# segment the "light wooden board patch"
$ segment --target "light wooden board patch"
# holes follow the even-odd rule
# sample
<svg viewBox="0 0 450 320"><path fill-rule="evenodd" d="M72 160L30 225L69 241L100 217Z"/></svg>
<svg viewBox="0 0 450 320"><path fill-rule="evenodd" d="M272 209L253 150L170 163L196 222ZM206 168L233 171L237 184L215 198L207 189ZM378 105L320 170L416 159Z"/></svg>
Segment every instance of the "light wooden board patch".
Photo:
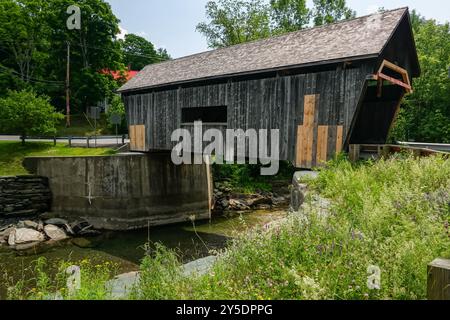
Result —
<svg viewBox="0 0 450 320"><path fill-rule="evenodd" d="M297 130L296 161L296 167L301 168L311 168L321 166L329 160L336 154L342 151L343 147L343 142L344 126L336 126L320 125L317 123L318 113L318 107L319 95L307 95L304 99L304 118L303 125L298 125Z"/></svg>
<svg viewBox="0 0 450 320"><path fill-rule="evenodd" d="M147 151L146 148L146 130L145 125L132 125L134 126L130 126L129 132L130 138L130 147L131 151Z"/></svg>

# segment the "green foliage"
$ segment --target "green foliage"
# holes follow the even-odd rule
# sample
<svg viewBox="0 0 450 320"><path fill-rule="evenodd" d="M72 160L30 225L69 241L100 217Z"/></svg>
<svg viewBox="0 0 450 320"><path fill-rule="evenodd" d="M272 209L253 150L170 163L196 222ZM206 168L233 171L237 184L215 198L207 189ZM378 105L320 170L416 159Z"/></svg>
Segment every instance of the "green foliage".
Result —
<svg viewBox="0 0 450 320"><path fill-rule="evenodd" d="M142 68L144 64L169 59L168 53L162 49L155 51L152 44L142 38L129 34L122 51L122 42L115 38L119 33L119 20L113 13L110 5L105 0L85 0L75 1L81 10L81 30L67 30L66 21L69 16L65 10L75 2L71 0L1 0L0 5L0 97L6 94L5 88L15 90L32 89L38 93L51 97L51 102L59 110L65 110L65 85L67 58L67 43L70 44L71 107L73 113L81 113L105 98L111 98L112 92L122 84L123 80L116 80L106 71L126 71L126 64L137 64L137 68ZM155 59L148 61L140 55L150 54Z"/></svg>
<svg viewBox="0 0 450 320"><path fill-rule="evenodd" d="M208 44L211 48L219 48L250 41L268 37L271 35L270 30L270 16L268 8L262 0L218 0L214 1L209 1L206 6L206 15L210 22L206 23L204 22L197 25L197 30L206 36Z"/></svg>
<svg viewBox="0 0 450 320"><path fill-rule="evenodd" d="M266 38L270 36L303 29L309 25L312 17L316 25L320 25L354 17L356 13L346 7L345 0L340 0L314 1L314 9L308 9L305 0L272 0L268 3L261 0L210 0L206 6L206 15L209 21L201 23L197 26L197 30L203 34L208 40L208 45L212 48L219 48L260 39Z"/></svg>
<svg viewBox="0 0 450 320"><path fill-rule="evenodd" d="M87 259L79 262L80 272L80 287L72 293L67 289L67 281L69 276L66 272L67 268L71 266L71 263L65 262L60 262L58 267L59 271L54 275L50 276L47 272L48 264L44 257L40 257L35 261L31 267L32 279L24 279L10 286L8 293L8 300L106 300L111 298L111 288L107 286L107 281L117 274L117 265L113 264L107 262L101 265L95 265Z"/></svg>
<svg viewBox="0 0 450 320"><path fill-rule="evenodd" d="M172 59L171 55L168 53L167 49L163 48L159 48L157 51L158 56L159 56L161 61L165 61L170 60Z"/></svg>
<svg viewBox="0 0 450 320"><path fill-rule="evenodd" d="M275 32L279 32L281 33L300 30L306 27L310 20L310 11L307 7L305 0L272 0L270 1L272 12L272 20L274 24Z"/></svg>
<svg viewBox="0 0 450 320"><path fill-rule="evenodd" d="M392 140L412 140L425 142L450 143L450 80L448 74L448 69L450 65L450 23L440 24L433 20L427 20L413 11L412 17L412 21L415 39L422 71L421 77L413 80L414 93L405 97L404 107L401 112L395 128L392 134Z"/></svg>
<svg viewBox="0 0 450 320"><path fill-rule="evenodd" d="M156 63L170 59L170 57L165 49L160 49L156 50L153 44L142 37L132 34L126 34L124 40L120 40L124 54L124 63L132 70L142 70L146 66L150 64Z"/></svg>
<svg viewBox="0 0 450 320"><path fill-rule="evenodd" d="M130 299L137 300L167 300L174 296L173 287L174 283L177 283L177 286L183 286L185 282L181 270L181 264L175 252L168 249L157 242L153 251L152 256L147 256L142 260L140 271L141 271L139 280L133 289L130 295Z"/></svg>
<svg viewBox="0 0 450 320"><path fill-rule="evenodd" d="M315 26L319 26L336 22L342 20L348 19L356 17L356 12L351 9L347 7L345 0L314 0L313 19Z"/></svg>
<svg viewBox="0 0 450 320"><path fill-rule="evenodd" d="M0 2L0 46L3 56L0 62L1 67L0 73L7 73L9 77L16 78L17 82L13 81L11 84L16 84L19 89L25 88L25 83L30 82L30 78L37 73L43 72L43 68L42 64L48 57L48 53L50 46L47 38L49 35L49 29L46 23L46 16L45 11L41 8L47 8L47 1L41 0L4 0Z"/></svg>
<svg viewBox="0 0 450 320"><path fill-rule="evenodd" d="M23 136L34 135L54 135L56 132L56 123L65 117L61 114L56 112L54 108L49 102L48 97L38 97L35 92L27 91L9 91L5 98L0 99L0 133L19 134Z"/></svg>
<svg viewBox="0 0 450 320"><path fill-rule="evenodd" d="M288 182L292 179L295 169L288 161L280 161L280 170L276 176L261 176L261 165L247 165L225 164L223 165L213 164L213 171L214 181L220 183L236 192L246 193L250 194L259 191L272 191L272 187L271 182L276 181L284 180Z"/></svg>
<svg viewBox="0 0 450 320"><path fill-rule="evenodd" d="M127 125L125 115L125 107L123 102L120 96L116 95L112 98L107 114L108 124L109 128L113 131L115 130L115 125L111 123L111 117L115 114L120 116L122 120L121 124L117 126L120 134L127 131Z"/></svg>

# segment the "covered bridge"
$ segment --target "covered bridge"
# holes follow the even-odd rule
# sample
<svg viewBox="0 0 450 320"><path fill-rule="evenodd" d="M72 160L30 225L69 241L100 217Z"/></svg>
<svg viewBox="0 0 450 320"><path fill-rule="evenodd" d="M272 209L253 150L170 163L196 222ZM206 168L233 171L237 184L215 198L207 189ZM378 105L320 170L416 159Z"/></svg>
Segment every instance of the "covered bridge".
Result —
<svg viewBox="0 0 450 320"><path fill-rule="evenodd" d="M308 29L279 36L202 53L148 66L120 89L126 106L132 150L146 152L171 150L175 144L171 139L172 132L178 128L192 128L194 120L202 120L206 128L233 129L280 129L280 160L289 160L298 167L309 168L319 165L339 152L348 148L350 144L384 144L394 121L404 94L411 91L412 78L420 76L420 69L412 31L408 8L401 8L320 27Z"/></svg>

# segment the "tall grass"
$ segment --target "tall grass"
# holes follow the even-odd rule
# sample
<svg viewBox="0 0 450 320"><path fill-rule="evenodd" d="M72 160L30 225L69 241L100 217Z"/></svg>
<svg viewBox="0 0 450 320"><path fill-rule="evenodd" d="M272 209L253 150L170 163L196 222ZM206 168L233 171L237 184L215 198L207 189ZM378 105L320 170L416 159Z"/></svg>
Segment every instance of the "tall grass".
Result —
<svg viewBox="0 0 450 320"><path fill-rule="evenodd" d="M426 299L427 264L437 257L450 257L450 241L448 231L450 191L450 162L438 157L419 159L405 157L360 165L355 167L345 161L337 161L321 172L319 178L312 186L313 190L332 201L329 217L322 217L313 211L294 216L276 231L267 233L262 231L251 233L235 241L207 276L168 283L165 288L170 294L164 298L223 299ZM370 290L367 285L368 277L367 269L371 264L381 268L381 290Z"/></svg>
<svg viewBox="0 0 450 320"><path fill-rule="evenodd" d="M45 258L40 257L29 267L31 272L34 276L30 278L24 278L18 282L10 284L7 298L11 300L105 300L111 298L111 287L106 285L108 281L117 274L118 266L112 263L94 264L88 259L79 262L80 272L80 279L79 283L75 283L76 290L70 290L68 286L68 280L70 275L65 272L72 265L68 262L60 262L58 266L59 271L51 275L48 274L48 263Z"/></svg>

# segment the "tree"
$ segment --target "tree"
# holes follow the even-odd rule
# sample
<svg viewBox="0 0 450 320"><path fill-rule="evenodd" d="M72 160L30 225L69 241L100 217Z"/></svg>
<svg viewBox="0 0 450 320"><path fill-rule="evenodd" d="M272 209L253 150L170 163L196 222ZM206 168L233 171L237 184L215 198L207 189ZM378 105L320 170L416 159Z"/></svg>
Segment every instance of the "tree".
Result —
<svg viewBox="0 0 450 320"><path fill-rule="evenodd" d="M118 125L119 133L123 133L127 131L127 125L125 115L126 115L125 108L124 104L120 96L116 95L115 94L111 101L110 106L107 112L108 125L110 129L115 129L115 125L111 123L112 117L113 115L117 115L121 117L122 120L120 125Z"/></svg>
<svg viewBox="0 0 450 320"><path fill-rule="evenodd" d="M255 40L266 38L270 36L300 30L308 26L312 16L314 21L315 25L321 25L341 20L355 17L356 13L347 7L345 0L314 0L314 10L307 9L306 0L270 0L269 5L266 1L258 0L210 0L206 6L206 15L209 21L198 24L197 31L201 32L207 39L209 47L214 48L219 48Z"/></svg>
<svg viewBox="0 0 450 320"><path fill-rule="evenodd" d="M313 19L315 26L319 26L336 22L342 20L353 18L356 16L356 12L346 6L346 0L314 0Z"/></svg>
<svg viewBox="0 0 450 320"><path fill-rule="evenodd" d="M161 61L165 61L170 60L172 59L171 55L167 52L167 49L161 48L160 47L157 51L158 56L159 56Z"/></svg>
<svg viewBox="0 0 450 320"><path fill-rule="evenodd" d="M310 18L310 11L306 5L306 0L270 0L271 7L271 11L272 19L274 25L274 29L275 33L281 33L295 31L305 28L309 24Z"/></svg>
<svg viewBox="0 0 450 320"><path fill-rule="evenodd" d="M411 140L427 142L437 142L450 143L450 80L448 77L448 69L450 65L450 23L440 24L433 20L427 20L413 11L412 16L412 21L415 40L422 72L421 77L414 80L413 85L414 93L407 96L392 135L392 140Z"/></svg>
<svg viewBox="0 0 450 320"><path fill-rule="evenodd" d="M25 144L25 137L29 135L52 135L56 134L56 124L65 117L61 114L56 112L54 108L49 102L49 97L40 97L31 91L9 91L5 98L0 99L0 133L19 134L22 136L22 143Z"/></svg>
<svg viewBox="0 0 450 320"><path fill-rule="evenodd" d="M122 48L124 55L124 63L132 70L139 70L143 69L147 65L152 64L160 61L160 57L155 49L153 44L142 37L132 34L127 34L124 40L120 40L121 42Z"/></svg>
<svg viewBox="0 0 450 320"><path fill-rule="evenodd" d="M46 67L50 76L54 76L58 79L65 79L66 68L67 42L71 44L71 100L74 111L82 111L102 100L108 95L111 88L117 87L113 78L109 75L101 74L102 69L112 70L116 71L125 70L120 43L115 38L120 33L119 26L119 20L113 13L110 5L103 0L80 0L75 3L81 9L81 30L68 30L66 26L67 15L66 8L74 4L72 0L53 0L48 2L47 20L51 33L49 40L52 44L51 56ZM54 102L63 107L64 103L64 93L62 89L60 95Z"/></svg>
<svg viewBox="0 0 450 320"><path fill-rule="evenodd" d="M0 51L2 51L1 59L0 63L5 67L9 68L9 75L16 77L23 83L27 83L31 82L33 77L38 77L42 70L43 61L47 58L50 45L47 39L49 32L46 22L45 8L47 7L47 2L42 0L2 0L0 3Z"/></svg>
<svg viewBox="0 0 450 320"><path fill-rule="evenodd" d="M260 0L217 0L215 1L209 1L206 6L206 15L211 22L207 23L204 22L197 25L197 30L203 34L207 39L209 47L214 48L219 48L250 41L265 38L271 36L270 19L270 12L268 6Z"/></svg>
<svg viewBox="0 0 450 320"><path fill-rule="evenodd" d="M102 100L115 85L114 79L107 75L98 73L105 69L114 70L125 70L122 60L122 54L120 44L116 40L116 36L119 32L119 20L115 17L109 4L102 0L79 0L75 4L81 8L81 30L68 30L66 26L67 14L67 8L74 4L73 0L1 0L0 5L0 82L8 84L8 88L18 90L33 88L37 93L51 96L51 102L62 110L65 105L65 95L64 84L66 76L67 42L71 44L71 99L72 109L79 111Z"/></svg>

